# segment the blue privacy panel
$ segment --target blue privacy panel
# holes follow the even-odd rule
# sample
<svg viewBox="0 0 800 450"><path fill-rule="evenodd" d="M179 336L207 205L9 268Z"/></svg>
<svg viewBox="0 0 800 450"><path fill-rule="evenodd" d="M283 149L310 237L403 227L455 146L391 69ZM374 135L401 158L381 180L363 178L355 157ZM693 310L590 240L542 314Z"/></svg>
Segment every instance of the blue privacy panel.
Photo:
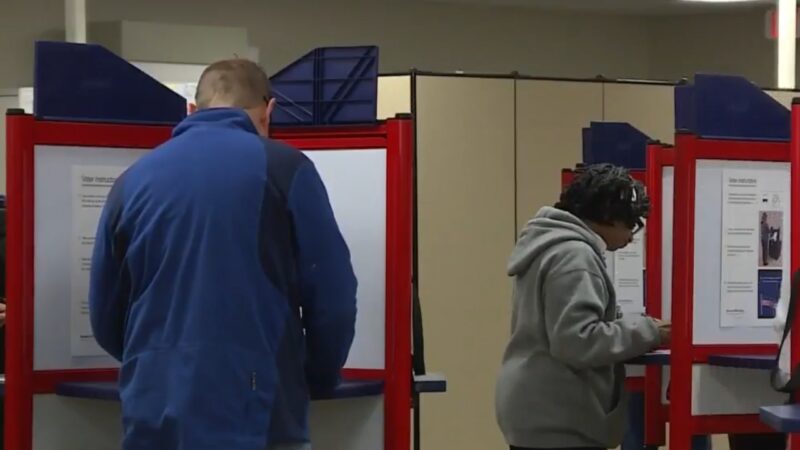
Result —
<svg viewBox="0 0 800 450"><path fill-rule="evenodd" d="M694 106L694 85L680 85L675 87L674 95L675 125L676 130L680 130L691 131L696 129L696 109Z"/></svg>
<svg viewBox="0 0 800 450"><path fill-rule="evenodd" d="M584 139L583 147L584 157L583 163L587 165L602 163L608 163L632 169L644 169L646 165L646 152L647 144L652 139L628 123L616 122L592 122L590 130L583 133Z"/></svg>
<svg viewBox="0 0 800 450"><path fill-rule="evenodd" d="M375 122L377 115L378 48L374 46L361 46L357 47L326 47L313 50L274 75L271 79L273 93L277 101L277 106L272 117L272 123L278 126L363 124Z"/></svg>
<svg viewBox="0 0 800 450"><path fill-rule="evenodd" d="M51 120L149 124L174 124L186 117L187 108L185 99L115 54L98 45L57 42L37 42L35 46L34 89L34 114L39 118Z"/></svg>
<svg viewBox="0 0 800 450"><path fill-rule="evenodd" d="M582 160L585 164L588 161L592 160L591 147L591 127L587 127L582 129Z"/></svg>
<svg viewBox="0 0 800 450"><path fill-rule="evenodd" d="M790 136L790 111L755 85L743 77L724 75L712 75L698 74L693 85L675 87L675 119L677 128L690 131L699 136L709 138L755 140L788 140Z"/></svg>

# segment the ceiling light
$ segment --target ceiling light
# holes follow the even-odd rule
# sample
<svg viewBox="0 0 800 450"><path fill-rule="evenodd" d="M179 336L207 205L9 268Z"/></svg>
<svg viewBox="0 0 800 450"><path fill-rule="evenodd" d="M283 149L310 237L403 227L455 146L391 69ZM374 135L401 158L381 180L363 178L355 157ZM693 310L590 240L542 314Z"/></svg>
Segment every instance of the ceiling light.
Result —
<svg viewBox="0 0 800 450"><path fill-rule="evenodd" d="M702 3L738 3L751 2L760 1L758 0L681 0L685 2Z"/></svg>

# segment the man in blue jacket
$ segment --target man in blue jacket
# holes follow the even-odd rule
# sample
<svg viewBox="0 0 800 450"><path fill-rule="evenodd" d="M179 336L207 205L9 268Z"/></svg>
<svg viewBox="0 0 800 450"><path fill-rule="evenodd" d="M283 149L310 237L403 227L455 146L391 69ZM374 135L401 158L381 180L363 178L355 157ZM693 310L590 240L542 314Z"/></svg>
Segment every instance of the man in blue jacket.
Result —
<svg viewBox="0 0 800 450"><path fill-rule="evenodd" d="M233 59L208 66L197 88L197 111L175 128L172 139L138 160L114 183L100 220L91 269L90 300L91 323L97 342L121 363L120 380L125 449L206 450L310 449L307 422L309 396L332 390L337 384L354 336L357 285L348 248L337 225L323 182L311 161L299 151L266 138L273 101L267 76L255 63Z"/></svg>

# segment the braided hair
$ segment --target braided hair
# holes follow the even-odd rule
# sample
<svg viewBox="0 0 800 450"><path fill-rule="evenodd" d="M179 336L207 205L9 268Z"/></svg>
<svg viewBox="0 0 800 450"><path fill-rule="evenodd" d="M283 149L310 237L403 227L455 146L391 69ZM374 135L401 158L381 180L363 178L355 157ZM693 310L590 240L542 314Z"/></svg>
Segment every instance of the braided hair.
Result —
<svg viewBox="0 0 800 450"><path fill-rule="evenodd" d="M583 220L591 221L600 224L611 225L615 222L620 221L632 229L637 226L642 226L642 219L647 218L651 206L643 185L631 177L627 169L609 164L596 164L588 167L578 172L576 177L570 185L563 191L555 208L568 212Z"/></svg>

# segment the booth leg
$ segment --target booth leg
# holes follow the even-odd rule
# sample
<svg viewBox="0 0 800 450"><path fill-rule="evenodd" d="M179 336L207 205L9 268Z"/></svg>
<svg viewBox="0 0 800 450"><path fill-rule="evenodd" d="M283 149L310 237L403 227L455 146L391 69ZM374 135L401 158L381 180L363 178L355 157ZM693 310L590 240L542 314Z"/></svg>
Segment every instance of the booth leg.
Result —
<svg viewBox="0 0 800 450"><path fill-rule="evenodd" d="M800 449L800 434L794 433L788 435L788 444L787 448L791 450L793 450Z"/></svg>
<svg viewBox="0 0 800 450"><path fill-rule="evenodd" d="M620 450L641 450L646 448L644 436L645 420L644 392L631 392L630 396L628 414L628 424L625 437Z"/></svg>
<svg viewBox="0 0 800 450"><path fill-rule="evenodd" d="M751 449L766 450L785 450L787 447L787 435L779 433L772 433L768 434L728 434L730 450L747 450Z"/></svg>
<svg viewBox="0 0 800 450"><path fill-rule="evenodd" d="M421 450L421 432L420 427L421 417L420 413L421 403L421 397L419 393L415 392L413 395L413 426L414 430L413 439L413 450Z"/></svg>

